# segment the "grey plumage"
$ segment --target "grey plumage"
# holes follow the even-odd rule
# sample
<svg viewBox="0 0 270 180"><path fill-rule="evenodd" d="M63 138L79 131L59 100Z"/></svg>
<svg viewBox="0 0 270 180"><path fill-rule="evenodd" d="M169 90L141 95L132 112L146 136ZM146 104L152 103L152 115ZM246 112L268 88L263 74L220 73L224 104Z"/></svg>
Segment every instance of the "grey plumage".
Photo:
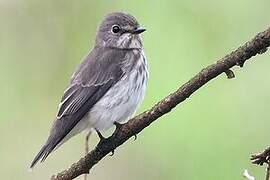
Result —
<svg viewBox="0 0 270 180"><path fill-rule="evenodd" d="M44 161L50 153L71 137L80 132L87 129L105 130L112 126L114 121L121 122L133 115L138 105L141 101L144 95L146 84L148 78L147 65L143 50L140 36L138 34L145 30L139 28L139 24L133 16L123 13L111 13L105 17L98 29L95 46L77 69L71 78L70 83L61 100L56 118L53 123L49 136L46 142L34 159L30 167L32 168L39 160ZM115 34L114 31L120 30Z"/></svg>

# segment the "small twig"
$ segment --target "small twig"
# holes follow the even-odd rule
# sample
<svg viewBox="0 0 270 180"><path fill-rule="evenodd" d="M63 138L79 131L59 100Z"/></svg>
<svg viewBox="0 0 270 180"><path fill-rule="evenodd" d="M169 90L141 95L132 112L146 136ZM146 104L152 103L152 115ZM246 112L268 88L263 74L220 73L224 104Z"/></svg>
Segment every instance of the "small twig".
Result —
<svg viewBox="0 0 270 180"><path fill-rule="evenodd" d="M266 170L266 180L270 180L270 163L268 159L268 162Z"/></svg>
<svg viewBox="0 0 270 180"><path fill-rule="evenodd" d="M92 133L92 131L89 131L86 136L85 141L85 154L87 155L89 151L89 139Z"/></svg>
<svg viewBox="0 0 270 180"><path fill-rule="evenodd" d="M262 166L265 162L267 165L266 172L266 176L265 180L270 180L270 147L266 148L263 152L251 155L251 158L250 159L253 164L256 164Z"/></svg>
<svg viewBox="0 0 270 180"><path fill-rule="evenodd" d="M255 180L255 177L254 177L249 174L247 169L246 168L243 174L243 178L244 177L248 180Z"/></svg>
<svg viewBox="0 0 270 180"><path fill-rule="evenodd" d="M89 139L92 133L91 129L87 134L85 140L85 155L87 155L89 151ZM84 174L84 180L88 180L87 179L88 174Z"/></svg>
<svg viewBox="0 0 270 180"><path fill-rule="evenodd" d="M235 74L234 73L232 70L229 69L225 71L225 75L226 74L228 79L230 79L235 78Z"/></svg>
<svg viewBox="0 0 270 180"><path fill-rule="evenodd" d="M263 151L263 152L251 155L251 158L250 159L253 164L256 164L261 166L265 163L269 164L267 163L269 163L270 155L270 147L269 147L267 148Z"/></svg>

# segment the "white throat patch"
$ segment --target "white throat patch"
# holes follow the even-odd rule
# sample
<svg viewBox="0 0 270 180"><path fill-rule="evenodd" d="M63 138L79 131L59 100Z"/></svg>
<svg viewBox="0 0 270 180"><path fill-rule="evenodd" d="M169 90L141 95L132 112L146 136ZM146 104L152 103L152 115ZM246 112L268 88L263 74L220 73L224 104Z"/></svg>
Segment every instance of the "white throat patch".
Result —
<svg viewBox="0 0 270 180"><path fill-rule="evenodd" d="M122 48L142 48L141 45L140 41L138 37L134 37L139 35L135 35L128 33L124 33L126 34L121 35L118 40L117 43L117 47Z"/></svg>

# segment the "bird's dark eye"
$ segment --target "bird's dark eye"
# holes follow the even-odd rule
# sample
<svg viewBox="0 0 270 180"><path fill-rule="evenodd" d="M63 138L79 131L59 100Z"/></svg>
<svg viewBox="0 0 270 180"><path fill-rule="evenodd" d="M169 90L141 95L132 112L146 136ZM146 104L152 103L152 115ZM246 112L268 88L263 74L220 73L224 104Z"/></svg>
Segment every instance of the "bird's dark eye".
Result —
<svg viewBox="0 0 270 180"><path fill-rule="evenodd" d="M117 33L120 32L121 28L117 25L113 25L112 27L112 31L113 33Z"/></svg>

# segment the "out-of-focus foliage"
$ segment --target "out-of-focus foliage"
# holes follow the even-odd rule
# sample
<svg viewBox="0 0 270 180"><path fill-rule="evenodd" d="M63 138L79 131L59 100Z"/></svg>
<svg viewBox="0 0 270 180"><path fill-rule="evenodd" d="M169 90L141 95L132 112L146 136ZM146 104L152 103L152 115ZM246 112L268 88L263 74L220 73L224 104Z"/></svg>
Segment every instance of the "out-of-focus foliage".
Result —
<svg viewBox="0 0 270 180"><path fill-rule="evenodd" d="M150 79L145 100L139 111L145 110L189 79L202 68L218 59L269 26L270 18L269 14L270 0L232 0L222 1L208 0L156 1L152 0L124 1L56 0L0 0L0 105L0 169L1 179L16 180L48 179L50 175L69 166L73 162L77 161L84 153L84 136L80 135L72 139L51 155L46 162L40 165L32 172L27 171L30 162L46 138L52 121L57 109L57 105L70 76L80 60L93 44L96 28L104 14L113 11L125 11L134 15L147 30L143 36L145 48L150 70ZM228 80L224 74L206 85L170 113L139 134L136 142L131 141L117 149L114 156L106 158L91 171L91 179L165 180L192 179L224 180L241 179L241 174L246 167L260 180L264 175L264 169L250 165L249 159L250 153L261 149L270 144L269 137L270 79L270 55L268 51L246 63L243 69L235 68L236 79ZM98 142L95 133L92 137L91 148Z"/></svg>

